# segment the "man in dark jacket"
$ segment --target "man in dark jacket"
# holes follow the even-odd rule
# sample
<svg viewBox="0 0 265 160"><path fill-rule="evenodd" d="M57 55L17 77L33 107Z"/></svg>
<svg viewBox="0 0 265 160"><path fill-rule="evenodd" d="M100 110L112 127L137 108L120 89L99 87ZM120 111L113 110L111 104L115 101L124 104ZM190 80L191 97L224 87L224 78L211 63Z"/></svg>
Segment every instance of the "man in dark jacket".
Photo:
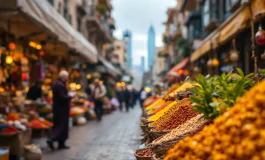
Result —
<svg viewBox="0 0 265 160"><path fill-rule="evenodd" d="M129 90L128 91L127 87L124 87L123 90L123 99L126 106L126 111L129 112L130 102L131 98L131 94Z"/></svg>
<svg viewBox="0 0 265 160"><path fill-rule="evenodd" d="M70 102L71 98L68 94L67 88L66 86L66 82L68 79L69 75L67 71L61 71L59 74L59 79L56 80L52 87L53 97L53 121L54 125L53 127L51 136L47 141L48 146L54 151L54 147L53 142L55 142L55 141L59 143L59 145L58 149L67 149L71 148L65 145L65 141L68 139L69 123Z"/></svg>
<svg viewBox="0 0 265 160"><path fill-rule="evenodd" d="M31 86L27 94L27 99L34 100L34 101L42 97L42 91L41 87L43 83L42 81L38 81L32 86Z"/></svg>

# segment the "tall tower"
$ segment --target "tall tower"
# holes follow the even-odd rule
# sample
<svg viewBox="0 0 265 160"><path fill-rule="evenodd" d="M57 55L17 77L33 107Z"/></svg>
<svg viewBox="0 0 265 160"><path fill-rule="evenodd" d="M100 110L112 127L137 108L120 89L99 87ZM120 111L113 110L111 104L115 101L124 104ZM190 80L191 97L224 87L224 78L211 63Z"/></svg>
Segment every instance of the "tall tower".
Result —
<svg viewBox="0 0 265 160"><path fill-rule="evenodd" d="M126 43L127 55L127 67L131 69L132 67L132 35L131 31L127 30L123 32L123 39Z"/></svg>
<svg viewBox="0 0 265 160"><path fill-rule="evenodd" d="M141 56L141 68L142 72L145 72L145 57L143 56Z"/></svg>
<svg viewBox="0 0 265 160"><path fill-rule="evenodd" d="M153 61L155 53L155 31L153 26L151 25L148 32L148 69L152 69L151 68Z"/></svg>

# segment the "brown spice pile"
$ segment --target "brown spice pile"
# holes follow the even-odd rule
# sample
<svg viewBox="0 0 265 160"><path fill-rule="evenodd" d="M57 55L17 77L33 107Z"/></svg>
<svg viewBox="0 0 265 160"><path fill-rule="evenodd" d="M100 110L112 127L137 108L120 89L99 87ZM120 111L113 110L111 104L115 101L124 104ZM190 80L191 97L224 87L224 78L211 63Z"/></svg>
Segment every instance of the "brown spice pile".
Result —
<svg viewBox="0 0 265 160"><path fill-rule="evenodd" d="M169 119L155 128L154 131L168 131L173 129L177 127L181 124L185 123L185 122L193 117L194 117L199 114L199 113L192 110L192 108L191 104L187 104L189 105L184 105L179 107L177 111L169 117Z"/></svg>

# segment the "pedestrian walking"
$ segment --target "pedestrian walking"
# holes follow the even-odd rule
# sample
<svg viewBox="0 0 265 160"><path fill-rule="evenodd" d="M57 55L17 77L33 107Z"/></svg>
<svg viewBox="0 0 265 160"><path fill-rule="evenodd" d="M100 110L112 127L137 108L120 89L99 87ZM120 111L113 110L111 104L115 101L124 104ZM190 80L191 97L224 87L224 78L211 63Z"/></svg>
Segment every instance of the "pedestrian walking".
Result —
<svg viewBox="0 0 265 160"><path fill-rule="evenodd" d="M116 91L116 95L119 102L119 110L122 111L123 107L123 95L122 88L117 88Z"/></svg>
<svg viewBox="0 0 265 160"><path fill-rule="evenodd" d="M92 99L95 105L95 111L97 118L98 121L101 121L102 119L102 118L104 111L103 104L103 100L106 94L106 89L104 85L100 83L99 79L95 79L94 83L95 84L91 86Z"/></svg>
<svg viewBox="0 0 265 160"><path fill-rule="evenodd" d="M127 87L124 87L123 90L123 99L126 109L127 112L129 112L130 105L131 95L131 94Z"/></svg>
<svg viewBox="0 0 265 160"><path fill-rule="evenodd" d="M66 86L66 82L68 79L69 75L67 71L62 71L59 73L59 77L53 85L52 87L53 97L53 121L54 125L53 127L51 136L47 141L48 146L53 150L54 150L54 142L58 142L59 144L58 150L59 149L68 149L71 147L66 146L65 143L68 138L69 126L69 119L70 105L70 101L72 97L68 95L67 87Z"/></svg>
<svg viewBox="0 0 265 160"><path fill-rule="evenodd" d="M143 107L143 103L146 98L147 98L147 93L143 87L140 91L140 104L142 109Z"/></svg>

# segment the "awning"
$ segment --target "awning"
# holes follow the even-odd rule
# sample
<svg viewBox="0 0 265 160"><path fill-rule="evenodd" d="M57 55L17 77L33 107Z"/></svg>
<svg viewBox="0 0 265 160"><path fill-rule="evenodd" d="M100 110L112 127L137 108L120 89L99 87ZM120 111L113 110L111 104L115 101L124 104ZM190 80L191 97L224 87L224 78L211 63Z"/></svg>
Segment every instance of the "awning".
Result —
<svg viewBox="0 0 265 160"><path fill-rule="evenodd" d="M202 43L202 44L197 50L192 53L190 61L193 62L197 60L200 57L204 55L211 50L211 43L215 44L214 45L213 48L217 48L218 45L221 45L225 43L235 36L237 34L248 27L249 26L250 18L251 18L249 9L247 5L243 5L234 13L221 25L205 39ZM251 1L251 5L253 12L254 16L260 13L264 13L265 11L265 1L263 0L253 0Z"/></svg>
<svg viewBox="0 0 265 160"><path fill-rule="evenodd" d="M118 76L122 75L121 71L117 68L113 66L110 62L106 61L103 57L99 57L99 61L106 67L108 73L114 76Z"/></svg>
<svg viewBox="0 0 265 160"><path fill-rule="evenodd" d="M22 16L26 19L28 23L32 23L42 29L42 32L50 33L59 39L57 40L67 45L71 49L79 53L91 63L97 63L97 50L92 44L88 42L86 38L77 31L66 21L64 17L59 14L54 7L52 7L50 3L46 0L10 0L4 4L2 2L0 6L1 14L1 18L7 15L6 13L10 13L11 12L10 16L15 16L19 18ZM28 29L25 27L23 28L24 23L21 27L26 30Z"/></svg>
<svg viewBox="0 0 265 160"><path fill-rule="evenodd" d="M185 67L188 63L189 62L189 58L188 57L186 58L182 61L173 67L167 74L168 75L173 75L179 70L185 68Z"/></svg>

